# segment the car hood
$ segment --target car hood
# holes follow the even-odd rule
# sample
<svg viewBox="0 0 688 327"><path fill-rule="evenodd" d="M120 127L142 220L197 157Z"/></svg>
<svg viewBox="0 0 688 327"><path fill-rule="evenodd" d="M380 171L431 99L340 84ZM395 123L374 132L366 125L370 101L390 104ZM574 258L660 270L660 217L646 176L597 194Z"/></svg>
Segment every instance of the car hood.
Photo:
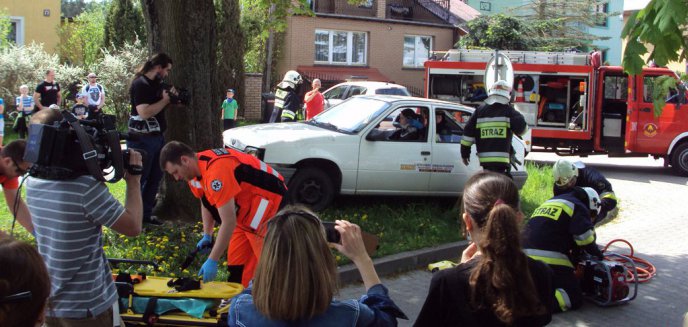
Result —
<svg viewBox="0 0 688 327"><path fill-rule="evenodd" d="M301 146L311 142L318 143L330 138L333 142L336 138L350 136L350 135L299 122L292 122L290 123L280 123L260 124L234 128L223 132L223 141L225 145L242 150L247 146L263 148L269 145L279 145L285 143L295 144L296 141Z"/></svg>

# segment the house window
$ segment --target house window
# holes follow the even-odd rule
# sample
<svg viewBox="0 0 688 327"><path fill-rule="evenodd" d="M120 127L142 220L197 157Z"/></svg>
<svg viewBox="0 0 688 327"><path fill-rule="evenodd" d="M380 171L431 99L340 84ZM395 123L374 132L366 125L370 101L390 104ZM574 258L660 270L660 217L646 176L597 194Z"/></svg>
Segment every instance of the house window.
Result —
<svg viewBox="0 0 688 327"><path fill-rule="evenodd" d="M24 45L24 17L18 17L10 16L10 22L9 31L7 36L7 40L17 45Z"/></svg>
<svg viewBox="0 0 688 327"><path fill-rule="evenodd" d="M608 3L601 3L596 5L595 6L595 25L604 27L607 26L608 12Z"/></svg>
<svg viewBox="0 0 688 327"><path fill-rule="evenodd" d="M365 65L367 56L366 50L367 48L367 33L363 32L337 31L329 30L315 30L315 63L351 65Z"/></svg>
<svg viewBox="0 0 688 327"><path fill-rule="evenodd" d="M410 36L408 35L404 37L403 64L404 67L423 67L423 63L430 57L430 51L432 48L432 36Z"/></svg>

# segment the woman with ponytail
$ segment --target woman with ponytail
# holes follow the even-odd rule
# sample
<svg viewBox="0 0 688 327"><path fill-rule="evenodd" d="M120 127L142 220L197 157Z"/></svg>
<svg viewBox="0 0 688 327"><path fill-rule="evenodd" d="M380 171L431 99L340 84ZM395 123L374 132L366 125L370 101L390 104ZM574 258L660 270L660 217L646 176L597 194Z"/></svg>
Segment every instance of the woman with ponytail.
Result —
<svg viewBox="0 0 688 327"><path fill-rule="evenodd" d="M550 301L552 292L551 279L551 272L545 264L529 258L521 251L519 226L524 215L520 212L518 189L511 179L500 174L485 171L476 174L469 179L464 189L462 202L463 218L469 237L473 240L463 252L460 264L456 267L438 272L432 278L428 296L414 326L543 326L551 322Z"/></svg>

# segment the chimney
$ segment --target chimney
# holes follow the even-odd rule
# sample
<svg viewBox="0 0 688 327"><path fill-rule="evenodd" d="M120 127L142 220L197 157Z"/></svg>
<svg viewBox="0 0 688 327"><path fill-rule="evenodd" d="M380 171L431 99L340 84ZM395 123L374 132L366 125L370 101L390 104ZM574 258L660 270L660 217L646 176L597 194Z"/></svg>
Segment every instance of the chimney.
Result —
<svg viewBox="0 0 688 327"><path fill-rule="evenodd" d="M386 17L386 12L387 0L374 0L377 2L377 6L376 17L378 18L385 19Z"/></svg>

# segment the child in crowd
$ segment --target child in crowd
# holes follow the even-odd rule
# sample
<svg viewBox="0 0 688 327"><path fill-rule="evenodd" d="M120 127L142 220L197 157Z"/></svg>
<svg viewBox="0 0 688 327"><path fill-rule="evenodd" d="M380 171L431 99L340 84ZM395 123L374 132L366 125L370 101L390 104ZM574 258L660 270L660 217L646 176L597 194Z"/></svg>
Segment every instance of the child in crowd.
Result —
<svg viewBox="0 0 688 327"><path fill-rule="evenodd" d="M25 138L28 132L27 126L29 117L34 111L35 105L34 100L32 96L28 94L30 88L26 85L21 85L19 89L20 94L15 100L17 111L19 113L14 124L14 131L18 133L20 138Z"/></svg>
<svg viewBox="0 0 688 327"><path fill-rule="evenodd" d="M78 120L87 119L89 114L89 109L87 106L88 94L86 93L78 93L76 97L76 103L71 109L71 111Z"/></svg>
<svg viewBox="0 0 688 327"><path fill-rule="evenodd" d="M228 89L226 94L226 98L223 102L221 112L222 110L223 124L223 130L234 128L236 125L236 121L238 110L238 106L237 101L233 98L235 93L235 89Z"/></svg>

